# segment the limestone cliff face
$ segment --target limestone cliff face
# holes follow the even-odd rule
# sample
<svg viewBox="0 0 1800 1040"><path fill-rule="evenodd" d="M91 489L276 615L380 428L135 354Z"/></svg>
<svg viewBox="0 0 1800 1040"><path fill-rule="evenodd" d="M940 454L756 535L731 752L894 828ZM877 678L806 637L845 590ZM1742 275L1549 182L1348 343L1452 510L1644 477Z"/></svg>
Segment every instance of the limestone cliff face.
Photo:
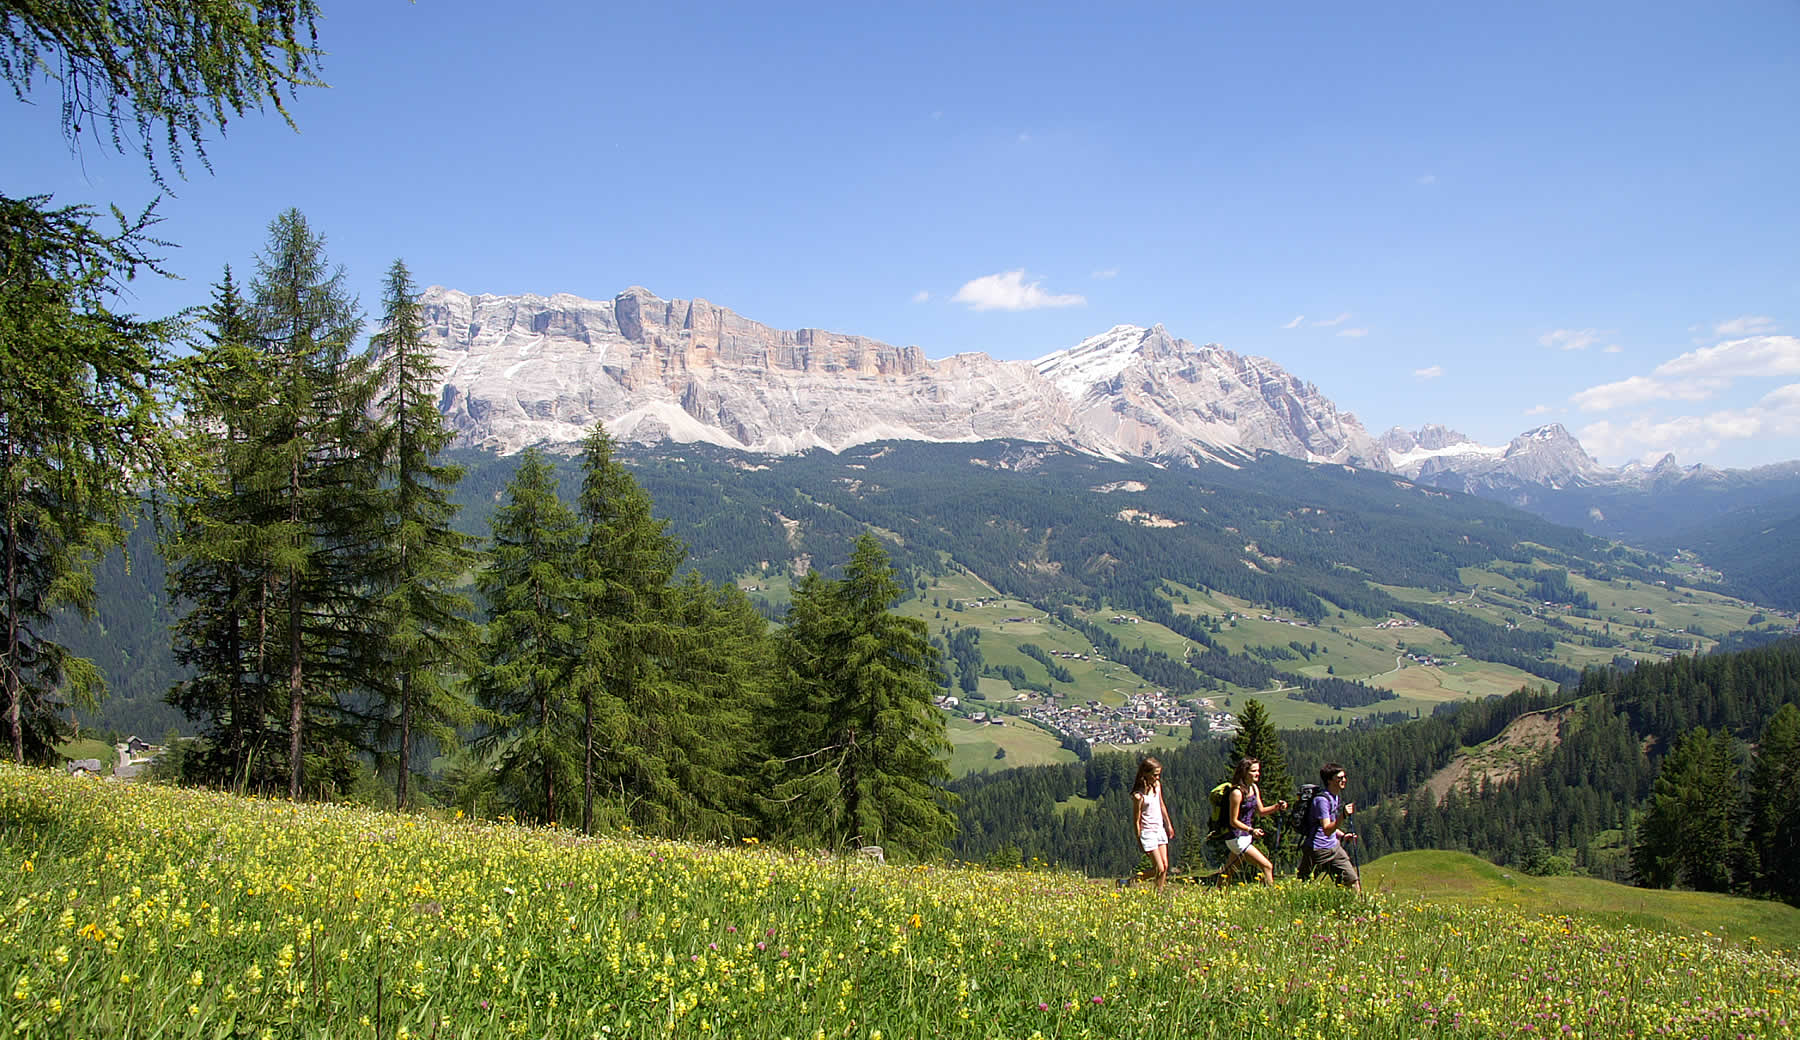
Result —
<svg viewBox="0 0 1800 1040"><path fill-rule="evenodd" d="M1302 382L1268 359L1238 355L1212 344L1200 346L1172 337L1159 325L1148 329L1122 325L1069 349L1039 359L1035 365L1075 403L1078 422L1111 442L1121 454L1194 460L1234 452L1273 451L1298 458L1388 469L1386 454L1351 415L1343 414L1312 384Z"/></svg>
<svg viewBox="0 0 1800 1040"><path fill-rule="evenodd" d="M568 295L476 296L435 286L420 298L430 341L445 372L441 404L461 443L509 454L532 444L570 450L598 420L621 440L697 442L778 454L891 439L967 442L1002 438L1060 444L1109 456L1231 463L1259 451L1382 470L1469 490L1496 484L1567 485L1606 477L1560 426L1524 434L1504 449L1485 447L1441 426L1389 431L1379 442L1319 390L1269 360L1174 338L1162 327L1122 326L1031 362L999 361L975 352L932 362L921 349L813 329L777 330L702 300L664 300L636 286L605 302Z"/></svg>
<svg viewBox="0 0 1800 1040"><path fill-rule="evenodd" d="M775 330L701 300L664 300L636 287L607 302L570 296L476 296L434 286L421 299L430 341L445 372L442 407L462 443L508 453L530 445L576 445L597 419L625 441L701 441L760 452L787 453L820 447L835 451L880 438L967 441L1019 436L1095 448L1071 423L1072 409L1029 365L967 354L933 364L918 347L895 347L866 338L814 330Z"/></svg>

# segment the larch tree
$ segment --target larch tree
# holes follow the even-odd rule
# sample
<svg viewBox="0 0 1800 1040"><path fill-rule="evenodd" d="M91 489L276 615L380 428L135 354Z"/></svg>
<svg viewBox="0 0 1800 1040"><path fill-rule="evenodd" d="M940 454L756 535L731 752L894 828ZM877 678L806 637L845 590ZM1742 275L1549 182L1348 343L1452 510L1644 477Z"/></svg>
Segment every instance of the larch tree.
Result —
<svg viewBox="0 0 1800 1040"><path fill-rule="evenodd" d="M165 155L180 174L189 147L205 163L204 136L214 128L222 131L230 118L271 106L292 125L286 105L300 88L324 85L318 77L317 8L315 0L112 0L103 3L15 2L0 4L0 74L23 102L42 84L55 83L61 94L60 117L65 136L77 147L85 133L123 153L131 139L158 183L163 183L158 159Z"/></svg>
<svg viewBox="0 0 1800 1040"><path fill-rule="evenodd" d="M308 729L321 731L321 750L342 761L341 745L358 740L340 720L339 701L353 689L353 676L367 665L366 614L358 601L367 559L366 523L372 511L373 469L366 449L367 381L349 353L362 325L358 307L343 286L343 272L329 265L322 240L292 208L275 218L250 291L259 346L270 363L273 386L262 412L257 471L248 477L251 485L272 490L279 512L264 541L273 577L272 612L283 634L277 659L286 672L289 798L300 798Z"/></svg>
<svg viewBox="0 0 1800 1040"><path fill-rule="evenodd" d="M38 632L58 606L91 607L93 561L122 538L140 489L162 483L175 459L161 421L162 351L178 333L175 321L140 321L113 308L122 284L140 273L163 273L150 251L167 245L151 236L155 204L131 221L114 209L118 231L101 231L88 207L51 208L46 197L13 199L0 194L0 496L4 590L0 673L14 758L26 757L27 736L44 749L52 745L57 724L50 706L97 696L102 686L93 668ZM301 87L318 85L314 0L110 0L104 3L0 3L0 74L22 103L52 82L60 92L59 120L71 145L78 148L85 133L123 153L129 145L142 153L154 181L166 185L157 160L165 155L180 174L188 148L205 163L204 138L234 117L271 106L287 119L286 104Z"/></svg>
<svg viewBox="0 0 1800 1040"><path fill-rule="evenodd" d="M55 713L69 701L91 704L105 688L93 666L42 634L54 611L66 606L89 612L93 602L92 568L96 558L123 539L126 524L138 507L137 488L165 472L175 457L163 423L168 407L156 390L177 325L172 321L141 321L110 309L124 281L157 265L144 250L153 219L147 214L134 224L117 214L119 231L101 231L94 211L84 207L49 209L43 199L0 199L0 673L10 754L15 761L47 758L61 729Z"/></svg>

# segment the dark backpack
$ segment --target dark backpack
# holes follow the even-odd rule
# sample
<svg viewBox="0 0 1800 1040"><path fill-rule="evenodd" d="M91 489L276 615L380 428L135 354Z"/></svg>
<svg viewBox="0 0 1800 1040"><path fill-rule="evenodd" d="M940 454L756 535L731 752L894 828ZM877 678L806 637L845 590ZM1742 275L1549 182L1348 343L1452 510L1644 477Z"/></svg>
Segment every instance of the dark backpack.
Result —
<svg viewBox="0 0 1800 1040"><path fill-rule="evenodd" d="M1304 840L1320 827L1321 822L1312 816L1314 798L1329 792L1321 785L1313 783L1306 783L1301 786L1295 799L1290 804L1284 819L1284 826Z"/></svg>
<svg viewBox="0 0 1800 1040"><path fill-rule="evenodd" d="M1217 785L1208 793L1212 808L1209 837L1222 838L1228 833L1230 825L1228 818L1230 799L1233 784L1228 780Z"/></svg>

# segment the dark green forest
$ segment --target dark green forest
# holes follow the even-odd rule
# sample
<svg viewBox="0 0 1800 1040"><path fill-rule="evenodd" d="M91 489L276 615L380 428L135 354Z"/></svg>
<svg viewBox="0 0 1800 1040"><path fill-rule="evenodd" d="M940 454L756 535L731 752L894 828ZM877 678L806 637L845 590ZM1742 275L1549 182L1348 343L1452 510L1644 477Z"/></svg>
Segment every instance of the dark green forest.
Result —
<svg viewBox="0 0 1800 1040"><path fill-rule="evenodd" d="M1800 641L1789 640L1761 648L1620 669L1591 669L1569 686L1521 690L1505 697L1446 706L1428 719L1344 734L1284 730L1279 739L1297 782L1326 762L1335 759L1351 773L1365 855L1424 848L1465 850L1530 872L1582 872L1616 881L1642 881L1797 898L1791 866L1800 826L1800 730ZM1122 874L1136 864L1127 794L1136 760L1130 755L1106 754L1069 766L1024 768L957 781L963 825L954 850L968 860L1017 853L1097 873ZM1557 729L1557 745L1508 779L1450 791L1441 802L1422 785L1460 751L1489 741L1530 712L1546 715ZM1212 740L1161 756L1178 822L1204 813L1204 792L1229 773L1227 745ZM1683 781L1664 776L1672 759L1683 777L1694 771L1676 751L1696 734L1724 747L1710 767ZM1178 823L1178 859L1197 866L1210 860L1191 828ZM1654 864L1668 849L1682 849L1689 859L1670 868Z"/></svg>
<svg viewBox="0 0 1800 1040"><path fill-rule="evenodd" d="M1554 683L1573 681L1572 670L1548 658L1552 640L1545 632L1502 627L1443 607L1400 601L1368 585L1371 580L1447 591L1460 587L1458 568L1502 561L1522 568L1547 557L1595 578L1625 577L1648 582L1667 576L1659 560L1481 499L1411 487L1384 474L1305 464L1267 452L1244 466L1171 471L1145 463L1106 461L1047 446L998 442L961 446L900 442L866 446L840 455L818 452L745 464L742 455L703 445L618 448L687 556L683 566L711 583L725 583L746 575L788 573L802 554L830 570L866 528L894 533L887 546L906 583L959 568L979 575L1003 594L1041 604L1149 681L1182 694L1283 681L1329 709L1374 704L1388 694L1358 683L1298 676L1275 660L1218 649L1204 624L1171 608L1169 582L1218 590L1318 622L1342 610L1405 616L1442 628L1473 656L1513 665ZM179 676L165 638L170 619L152 536L140 525L123 556L109 557L99 576L98 620L90 627L66 621L59 631L78 650L105 662L112 695L86 718L102 728L160 734L179 722L160 702ZM482 537L519 460L455 449L444 456L465 474L451 493L457 531ZM1120 642L1106 630L1080 622L1064 608L1104 606L1158 622L1206 648L1182 661ZM1116 514L1124 504L1180 522L1172 529L1121 523ZM1252 536L1262 551L1285 562L1273 572L1247 570L1241 546ZM580 482L576 456L546 456L565 495ZM1126 480L1145 490L1127 496L1091 490Z"/></svg>

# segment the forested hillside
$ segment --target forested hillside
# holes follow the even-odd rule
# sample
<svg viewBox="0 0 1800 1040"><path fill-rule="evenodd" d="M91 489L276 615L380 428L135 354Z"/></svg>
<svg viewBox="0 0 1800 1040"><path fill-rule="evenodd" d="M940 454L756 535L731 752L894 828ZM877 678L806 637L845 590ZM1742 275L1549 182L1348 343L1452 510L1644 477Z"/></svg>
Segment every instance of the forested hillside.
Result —
<svg viewBox="0 0 1800 1040"><path fill-rule="evenodd" d="M1354 819L1368 855L1417 848L1466 850L1526 870L1577 870L1620 881L1647 875L1649 860L1677 846L1722 867L1711 879L1675 872L1663 881L1697 887L1800 895L1787 867L1800 825L1800 805L1791 794L1800 778L1800 737L1771 724L1800 703L1800 641L1789 640L1757 649L1620 669L1589 669L1576 684L1448 707L1433 718L1350 734L1286 731L1279 736L1295 782L1305 781L1326 760L1341 762L1353 777L1349 797L1362 807ZM960 855L980 860L1006 848L1099 873L1120 873L1137 860L1129 831L1128 787L1135 756L1105 755L1073 766L1026 769L962 780ZM1440 802L1423 784L1461 751L1489 741L1522 715L1560 706L1559 741L1540 759L1522 762L1515 778L1452 791ZM1225 744L1214 742L1163 754L1184 862L1204 861L1188 825L1205 813L1205 791L1228 773ZM1672 752L1696 733L1724 739L1727 758L1697 772ZM1674 822L1646 840L1643 823L1664 817ZM1673 757L1678 775L1660 778ZM1800 716L1786 728L1800 730Z"/></svg>
<svg viewBox="0 0 1800 1040"><path fill-rule="evenodd" d="M1281 645L1247 645L1185 602L1191 590L1206 590L1313 626L1366 624L1390 617L1411 619L1448 651L1484 661L1553 683L1572 682L1585 665L1610 659L1612 646L1654 657L1656 628L1629 646L1622 635L1646 621L1570 588L1571 575L1596 597L1607 588L1678 583L1659 558L1598 540L1499 504L1344 467L1308 465L1271 453L1240 466L1175 469L1106 460L1042 446L992 442L973 445L885 444L778 459L753 458L703 445L620 452L687 553L685 566L711 582L756 585L845 559L864 529L881 531L909 590L935 575L967 572L1001 594L1037 605L1147 682L1182 696L1281 689L1326 709L1376 712L1394 693L1339 658L1314 662ZM101 661L112 695L88 720L116 730L161 733L177 720L161 699L180 676L164 638L170 621L152 534L141 527L130 543L131 567L115 556L101 573L98 623L64 628L69 643ZM465 471L453 494L458 530L482 538L518 460L462 450L446 456ZM1123 610L1171 634L1171 645L1154 646L1096 624L1088 614ZM1543 588L1567 589L1588 621L1535 609ZM1472 582L1516 574L1510 601L1475 603ZM550 458L565 497L579 482L577 459ZM1734 620L1707 621L1706 635L1723 639L1751 613L1743 609ZM779 618L785 601L761 599L766 614Z"/></svg>

